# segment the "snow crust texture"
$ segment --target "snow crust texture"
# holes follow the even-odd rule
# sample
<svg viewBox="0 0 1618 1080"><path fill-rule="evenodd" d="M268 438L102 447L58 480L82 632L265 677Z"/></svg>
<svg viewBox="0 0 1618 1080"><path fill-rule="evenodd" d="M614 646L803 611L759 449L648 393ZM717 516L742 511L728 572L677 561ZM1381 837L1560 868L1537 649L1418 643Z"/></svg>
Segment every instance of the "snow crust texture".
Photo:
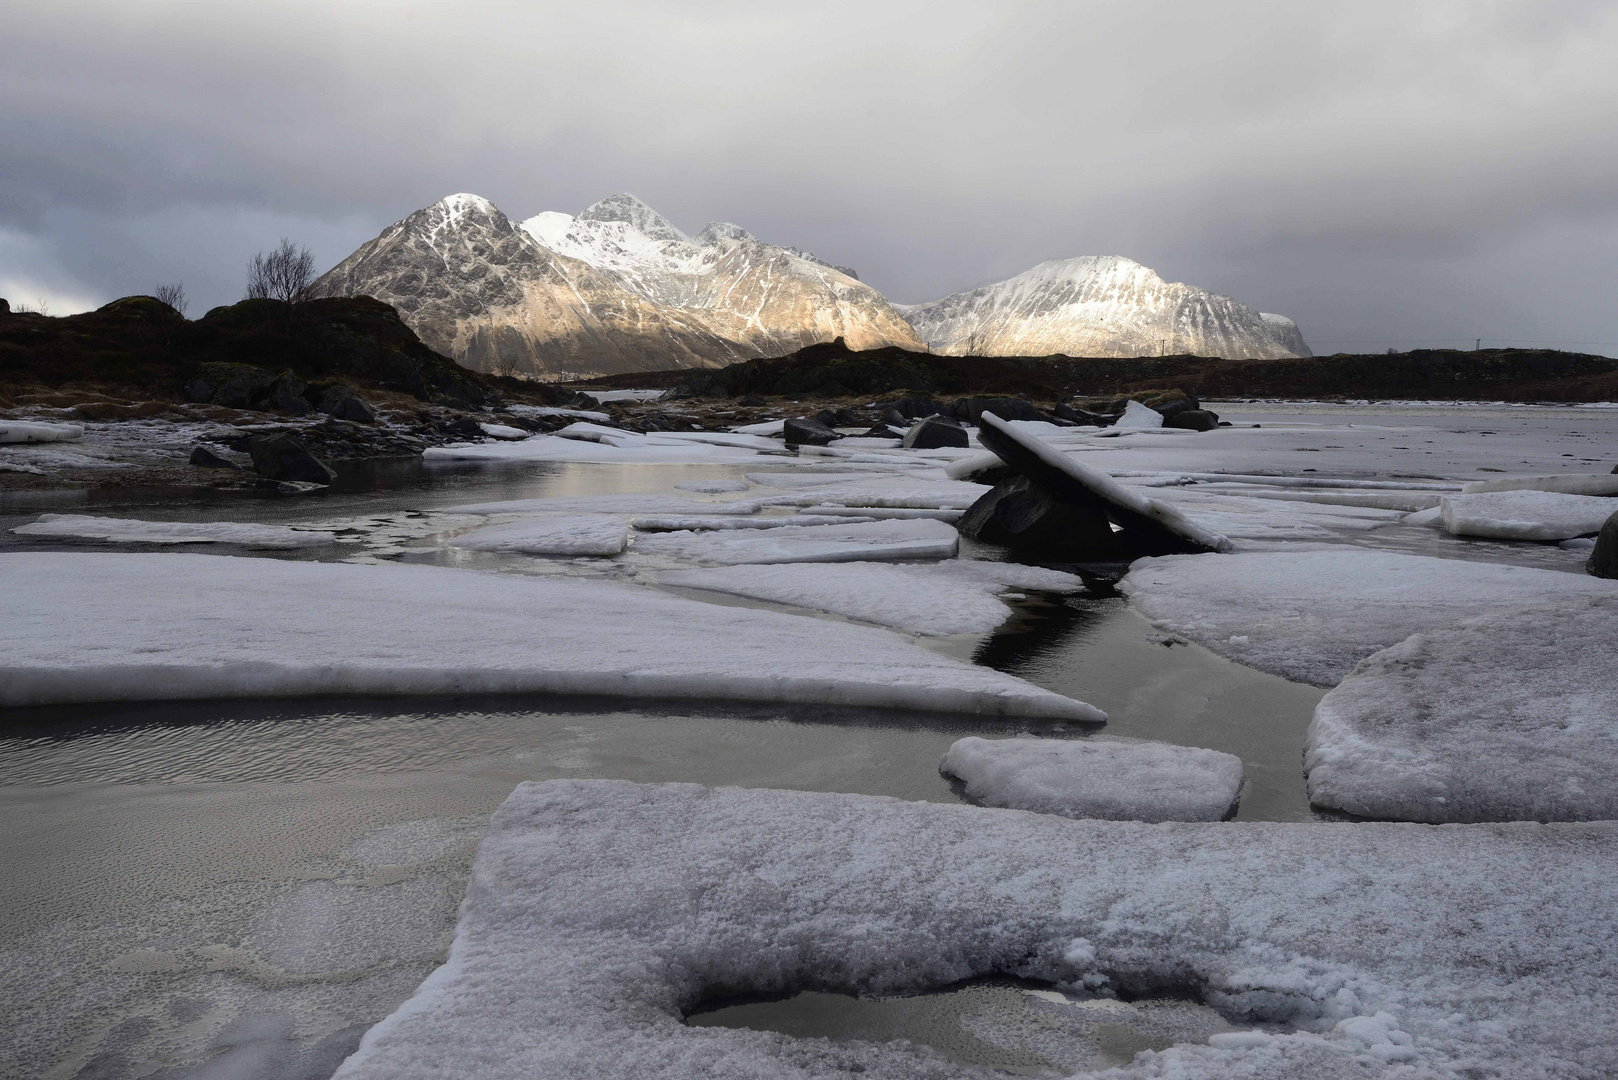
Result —
<svg viewBox="0 0 1618 1080"><path fill-rule="evenodd" d="M928 303L898 307L933 351L957 355L1010 355L1041 356L1056 353L1092 357L1190 354L1237 358L1277 358L1311 355L1294 322L1281 316L1267 316L1242 303L1190 285L1165 282L1148 267L1119 256L1087 256L1046 262L1012 278Z"/></svg>
<svg viewBox="0 0 1618 1080"><path fill-rule="evenodd" d="M1219 821L1234 811L1244 779L1241 759L1218 751L1137 740L986 739L970 737L954 742L940 765L941 771L963 781L966 795L987 805L1078 818L1144 821Z"/></svg>
<svg viewBox="0 0 1618 1080"><path fill-rule="evenodd" d="M334 564L184 554L0 553L0 574L6 582L6 618L0 621L0 705L290 695L521 692L836 704L1100 721L1100 711L997 672L931 653L888 631L687 600L610 582L521 577L423 566Z"/></svg>
<svg viewBox="0 0 1618 1080"><path fill-rule="evenodd" d="M80 425L37 421L0 420L0 444L76 441L82 438L84 430Z"/></svg>
<svg viewBox="0 0 1618 1080"><path fill-rule="evenodd" d="M190 523L108 518L85 515L43 514L37 521L11 529L15 534L33 537L53 537L127 543L174 544L225 543L256 549L295 549L328 545L335 542L335 534L326 531L296 529L276 525L224 522Z"/></svg>
<svg viewBox="0 0 1618 1080"><path fill-rule="evenodd" d="M1439 628L1469 617L1521 606L1618 594L1618 582L1551 570L1444 559L1343 546L1314 551L1170 556L1138 560L1118 586L1135 608L1158 626L1254 668L1316 686L1335 686L1363 659L1418 632Z"/></svg>
<svg viewBox="0 0 1618 1080"><path fill-rule="evenodd" d="M449 958L396 1013L371 1029L337 1074L340 1080L606 1077L801 1078L858 1073L871 1079L985 1076L906 1043L833 1043L752 1030L686 1026L680 1018L710 991L786 994L803 987L873 995L922 990L996 972L1106 993L1194 992L1244 1030L1141 1055L1108 1076L1123 1078L1593 1078L1618 1072L1612 1029L1618 1021L1618 827L1611 823L1477 826L1084 822L1022 812L861 796L590 781L521 784L495 815L478 855Z"/></svg>
<svg viewBox="0 0 1618 1080"><path fill-rule="evenodd" d="M1611 646L1618 638L1618 596L1484 615L1450 627L1421 633L1371 656L1319 703L1311 726L1305 760L1311 802L1363 816L1439 823L1514 820L1593 820L1618 818L1618 667L1612 663Z"/></svg>
<svg viewBox="0 0 1618 1080"><path fill-rule="evenodd" d="M452 546L472 550L556 556L610 556L623 552L628 540L628 526L618 519L602 515L546 515L476 529L450 540Z"/></svg>
<svg viewBox="0 0 1618 1080"><path fill-rule="evenodd" d="M1446 496L1441 501L1441 519L1450 534L1514 540L1557 541L1598 533L1603 523L1618 510L1618 499L1549 491L1522 489Z"/></svg>

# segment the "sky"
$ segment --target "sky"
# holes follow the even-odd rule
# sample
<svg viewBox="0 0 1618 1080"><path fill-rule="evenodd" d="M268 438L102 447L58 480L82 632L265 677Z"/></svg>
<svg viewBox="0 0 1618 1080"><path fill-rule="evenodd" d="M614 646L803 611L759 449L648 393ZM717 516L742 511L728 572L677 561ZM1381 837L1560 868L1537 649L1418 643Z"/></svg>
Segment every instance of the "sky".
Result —
<svg viewBox="0 0 1618 1080"><path fill-rule="evenodd" d="M456 2L325 0L309 3L10 0L0 35L0 296L62 315L173 281L184 284L192 316L241 297L248 259L286 236L309 247L324 270L397 219L454 191L484 195L517 220L546 209L574 212L613 192L632 191L690 233L716 218L848 266L895 302L919 302L1009 276L1050 258L1111 254L1296 320L1317 353L1445 345L1542 345L1618 356L1618 0L1332 2L970 2Z"/></svg>

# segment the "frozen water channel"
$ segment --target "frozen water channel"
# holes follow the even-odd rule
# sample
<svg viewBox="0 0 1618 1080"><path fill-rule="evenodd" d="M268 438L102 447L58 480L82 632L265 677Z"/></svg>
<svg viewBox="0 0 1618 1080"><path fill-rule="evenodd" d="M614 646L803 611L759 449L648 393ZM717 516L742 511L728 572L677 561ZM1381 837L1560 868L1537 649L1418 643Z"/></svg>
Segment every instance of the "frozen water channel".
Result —
<svg viewBox="0 0 1618 1080"><path fill-rule="evenodd" d="M1078 723L913 711L581 697L462 697L202 701L11 708L0 718L0 1017L0 1075L63 1078L106 1076L325 1077L444 960L477 843L490 815L522 780L597 778L878 795L941 803L965 801L937 763L963 736L1084 738L1094 729ZM349 470L323 498L176 503L167 492L29 494L0 501L0 551L147 551L141 543L11 534L46 512L173 522L235 522L331 531L338 542L252 554L252 558L425 564L553 576L652 580L675 567L651 555L600 561L458 548L448 539L489 523L450 508L542 498L671 495L721 502L801 491L744 482L765 464L636 462L380 463ZM1246 775L1237 821L1312 821L1301 765L1307 728L1324 690L1260 672L1155 628L1092 578L1082 592L1025 589L1002 595L1010 617L994 631L916 637L925 648L996 669L1107 712L1106 734L1223 751L1241 757ZM1618 440L1618 410L1244 406L1220 409L1224 418L1264 428L1216 433L1223 443L1148 432L1105 441L1082 456L1102 470L1468 480L1503 472L1607 472ZM692 1020L843 1038L905 1038L937 1046L955 1060L1014 1071L1125 1065L1136 1050L1225 1030L1216 1013L1182 1002L1082 1007L1048 1000L1027 985L976 984L892 1005L820 993L702 1013ZM1310 519L1308 539L1577 572L1583 554L1545 545L1462 539L1395 519L1368 530L1349 517ZM1064 1057L995 1039L984 1016L1039 1030L1043 1013L1081 1018ZM653 584L665 594L839 621L851 616L744 596ZM635 500L568 511L632 514ZM815 512L801 498L763 513ZM962 557L999 557L963 544Z"/></svg>

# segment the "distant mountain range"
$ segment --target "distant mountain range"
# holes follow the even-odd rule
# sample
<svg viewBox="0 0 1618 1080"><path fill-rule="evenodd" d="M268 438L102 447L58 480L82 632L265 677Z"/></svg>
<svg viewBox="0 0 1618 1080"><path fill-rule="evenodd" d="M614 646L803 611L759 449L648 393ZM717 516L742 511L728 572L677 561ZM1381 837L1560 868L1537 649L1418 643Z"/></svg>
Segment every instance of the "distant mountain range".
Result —
<svg viewBox="0 0 1618 1080"><path fill-rule="evenodd" d="M762 242L737 225L715 221L692 238L631 194L612 195L575 216L547 211L515 224L484 198L458 193L416 212L386 229L320 278L313 288L316 296L368 295L391 304L426 343L475 370L556 378L726 365L742 359L785 355L841 336L853 350L893 346L958 354L1132 356L1163 352L1267 358L1310 354L1294 323L1191 286L1165 283L1149 269L1116 256L1049 262L1014 278L924 305L893 305L852 271L800 250Z"/></svg>

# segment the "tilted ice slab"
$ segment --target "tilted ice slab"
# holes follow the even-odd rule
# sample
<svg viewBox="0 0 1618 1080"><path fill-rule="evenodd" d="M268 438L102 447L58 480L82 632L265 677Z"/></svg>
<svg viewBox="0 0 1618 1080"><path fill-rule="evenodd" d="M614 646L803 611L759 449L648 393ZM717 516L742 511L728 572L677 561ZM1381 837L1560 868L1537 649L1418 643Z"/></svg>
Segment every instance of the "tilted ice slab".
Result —
<svg viewBox="0 0 1618 1080"><path fill-rule="evenodd" d="M223 522L195 523L150 521L65 514L43 514L37 521L11 529L13 533L25 536L100 540L114 542L164 544L225 543L260 549L295 549L333 544L336 538L332 532L298 529L275 525Z"/></svg>
<svg viewBox="0 0 1618 1080"><path fill-rule="evenodd" d="M1611 651L1618 638L1618 596L1495 613L1419 634L1371 656L1319 702L1310 731L1305 761L1311 802L1364 816L1435 822L1519 820L1589 820L1618 818L1618 670Z"/></svg>
<svg viewBox="0 0 1618 1080"><path fill-rule="evenodd" d="M0 621L0 705L290 695L533 692L889 707L1097 721L1100 711L998 672L937 655L885 630L683 599L633 585L403 565L357 565L177 554L0 553L5 615Z"/></svg>
<svg viewBox="0 0 1618 1080"><path fill-rule="evenodd" d="M1618 511L1618 499L1526 489L1445 496L1440 505L1442 521L1450 534L1512 540L1556 541L1598 533L1606 519Z"/></svg>
<svg viewBox="0 0 1618 1080"><path fill-rule="evenodd" d="M670 495L649 493L584 496L562 496L461 505L445 509L443 513L493 516L560 512L595 514L648 514L752 515L761 511L762 503L756 500L702 501Z"/></svg>
<svg viewBox="0 0 1618 1080"><path fill-rule="evenodd" d="M967 795L988 805L1070 817L1153 822L1223 820L1235 807L1244 780L1241 758L1218 751L1136 740L984 739L970 736L953 743L939 768L962 781Z"/></svg>
<svg viewBox="0 0 1618 1080"><path fill-rule="evenodd" d="M1618 582L1552 570L1444 559L1343 546L1322 551L1173 556L1137 560L1118 586L1134 607L1161 629L1176 633L1243 664L1299 682L1328 687L1340 682L1360 660L1415 633L1505 608L1618 593Z"/></svg>
<svg viewBox="0 0 1618 1080"><path fill-rule="evenodd" d="M743 1029L686 1026L680 1018L710 990L782 995L806 987L867 995L921 990L992 972L1151 997L1173 989L1196 993L1237 1024L1280 1023L1294 1030L1239 1031L1141 1056L1108 1076L1203 1078L1590 1077L1618 1073L1618 950L1618 824L1478 826L1084 822L1014 811L847 795L584 781L521 784L495 815L478 855L449 957L394 1014L372 1028L336 1075L341 1079L638 1077L796 1080L859 1072L870 1080L985 1076L901 1042L843 1044Z"/></svg>
<svg viewBox="0 0 1618 1080"><path fill-rule="evenodd" d="M803 562L826 563L881 560L948 559L956 554L960 537L952 525L931 518L771 529L743 534L736 532L687 532L659 533L637 537L634 550L638 553L712 565L759 564Z"/></svg>
<svg viewBox="0 0 1618 1080"><path fill-rule="evenodd" d="M627 545L629 529L625 523L617 518L603 515L545 515L476 529L451 539L449 545L468 550L560 556L611 556L622 552Z"/></svg>
<svg viewBox="0 0 1618 1080"><path fill-rule="evenodd" d="M8 420L0 419L0 444L75 441L82 438L84 430L80 425L48 422Z"/></svg>
<svg viewBox="0 0 1618 1080"><path fill-rule="evenodd" d="M938 563L918 566L869 563L746 565L665 573L658 579L665 584L708 590L819 610L926 635L990 632L1005 622L1012 610L997 595L1011 588L1073 593L1083 588L1082 578L1058 571L1016 564L951 559Z"/></svg>
<svg viewBox="0 0 1618 1080"><path fill-rule="evenodd" d="M1157 429L1164 427L1164 415L1134 400L1129 400L1124 411L1113 426L1119 429Z"/></svg>

